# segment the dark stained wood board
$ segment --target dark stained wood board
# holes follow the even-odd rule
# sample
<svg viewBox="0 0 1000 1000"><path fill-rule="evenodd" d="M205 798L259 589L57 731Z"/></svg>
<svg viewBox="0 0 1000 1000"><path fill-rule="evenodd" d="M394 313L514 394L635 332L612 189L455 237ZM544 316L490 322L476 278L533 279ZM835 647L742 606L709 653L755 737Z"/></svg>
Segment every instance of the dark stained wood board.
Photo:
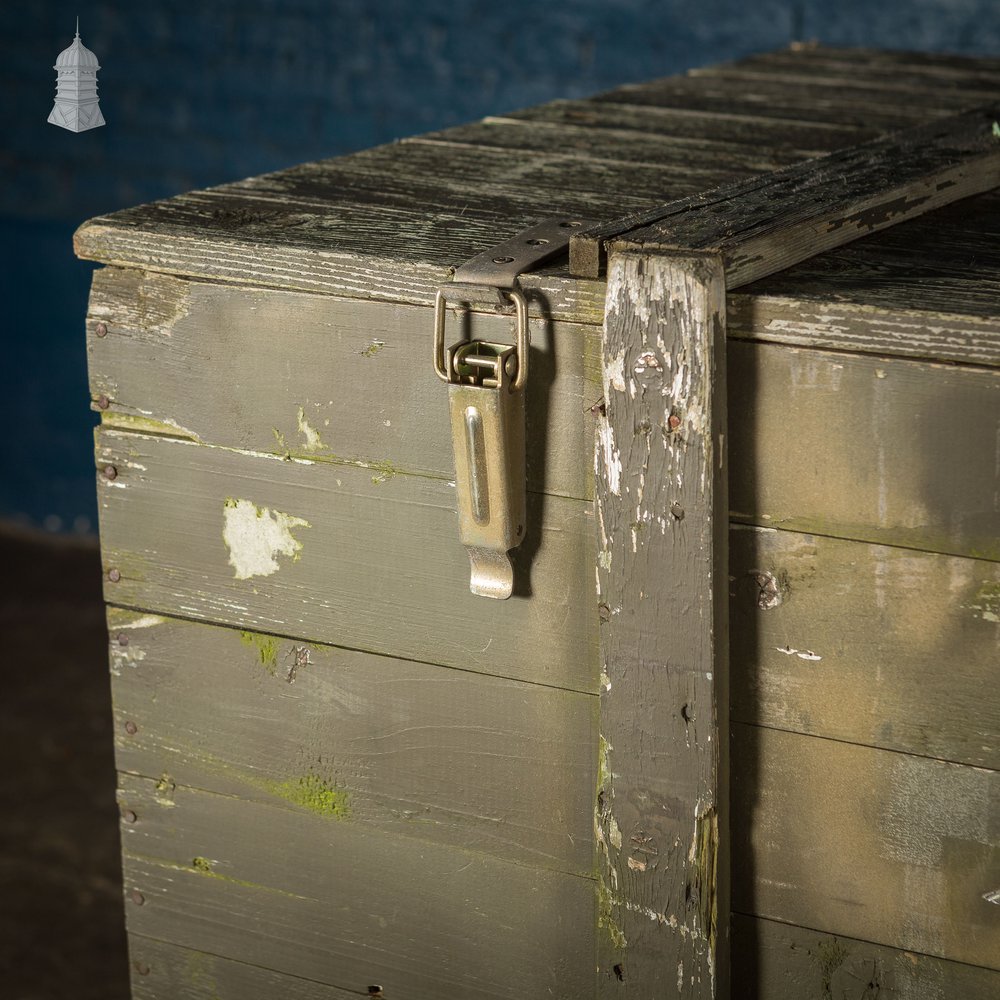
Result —
<svg viewBox="0 0 1000 1000"><path fill-rule="evenodd" d="M375 831L329 816L276 807L178 786L166 790L149 779L121 777L121 808L135 812L137 821L122 827L127 920L130 932L193 949L206 948L216 955L367 995L369 985L381 985L386 997L436 1000L449 993L478 1000L519 1000L526 995L575 1000L592 994L595 900L592 880L503 862L478 854Z"/></svg>
<svg viewBox="0 0 1000 1000"><path fill-rule="evenodd" d="M122 771L268 803L298 806L327 794L331 812L374 828L508 858L524 864L583 874L592 874L593 805L596 785L597 704L592 696L245 631L113 608L108 613L117 768Z"/></svg>
<svg viewBox="0 0 1000 1000"><path fill-rule="evenodd" d="M733 914L733 980L740 1000L876 1000L886 996L903 1000L993 1000L1000 992L1000 974L994 971L813 930L782 923Z"/></svg>
<svg viewBox="0 0 1000 1000"><path fill-rule="evenodd" d="M206 996L218 1000L245 1000L249 997L280 998L284 1000L357 1000L358 996L369 996L368 991L349 991L264 969L258 966L219 957L204 951L186 948L137 934L130 934L129 948L132 965L132 1000L205 1000Z"/></svg>
<svg viewBox="0 0 1000 1000"><path fill-rule="evenodd" d="M514 554L517 586L511 601L485 601L468 592L469 563L458 537L453 487L443 480L342 465L253 455L164 438L106 431L99 434L98 467L115 466L117 477L98 479L104 569L121 579L106 578L105 597L111 603L451 666L590 693L597 691L597 626L592 505L588 502L530 494L527 538Z"/></svg>
<svg viewBox="0 0 1000 1000"><path fill-rule="evenodd" d="M447 403L429 360L430 309L192 282L107 268L95 276L88 335L92 395L110 399L104 421L119 428L189 437L206 443L313 460L369 463L373 475L412 471L448 480L453 474ZM988 369L730 341L734 455L731 508L739 520L916 548L995 558L1000 527L990 499L997 488L993 437L1000 414L1000 374ZM529 486L564 497L592 497L593 407L603 393L598 381L599 331L592 326L532 320L534 377L529 383ZM813 326L836 345L889 346L919 354L935 343L946 356L951 339L965 341L968 352L1000 362L1000 339L965 334L972 321L824 307L795 321L786 319L793 308L785 303L782 312L747 317L737 304L738 335L809 340ZM480 334L509 339L509 320L476 313L472 322ZM220 384L214 373L223 364L231 377ZM97 322L106 323L107 336L94 335ZM893 434L891 450L877 428Z"/></svg>
<svg viewBox="0 0 1000 1000"><path fill-rule="evenodd" d="M737 911L924 954L994 969L1000 968L1000 908L985 897L1000 888L1000 772L735 723L732 736L733 798L733 908Z"/></svg>
<svg viewBox="0 0 1000 1000"><path fill-rule="evenodd" d="M734 526L730 532L731 656L732 718L738 721L1000 770L1000 704L983 694L995 685L1000 634L1000 564L768 529Z"/></svg>
<svg viewBox="0 0 1000 1000"><path fill-rule="evenodd" d="M720 259L614 254L609 264L607 316L602 346L605 409L596 428L595 493L598 592L600 597L601 755L596 823L598 877L601 893L598 996L637 998L670 993L689 999L729 996L729 832L727 518L725 282Z"/></svg>

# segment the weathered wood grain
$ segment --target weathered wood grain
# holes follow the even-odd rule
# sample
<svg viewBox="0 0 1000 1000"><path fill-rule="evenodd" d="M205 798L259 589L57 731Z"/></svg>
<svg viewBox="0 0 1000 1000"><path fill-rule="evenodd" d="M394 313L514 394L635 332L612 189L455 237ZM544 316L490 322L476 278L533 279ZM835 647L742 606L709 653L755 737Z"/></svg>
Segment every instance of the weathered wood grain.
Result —
<svg viewBox="0 0 1000 1000"><path fill-rule="evenodd" d="M1000 888L1000 772L739 724L733 724L733 858L733 905L735 910L936 957L997 969L1000 965L1000 908L985 897Z"/></svg>
<svg viewBox="0 0 1000 1000"><path fill-rule="evenodd" d="M454 476L448 399L432 367L433 314L430 308L187 281L130 269L106 268L95 273L88 316L91 328L103 321L108 335L87 338L92 395L114 401L106 417L162 430L210 443L313 459L374 463L447 478ZM582 499L592 496L592 406L601 397L597 331L580 325L549 321L542 315L531 319L531 377L526 388L528 488ZM480 311L464 324L451 312L447 332L449 344L466 338L513 342L513 318ZM221 385L217 373L223 368L229 375Z"/></svg>
<svg viewBox="0 0 1000 1000"><path fill-rule="evenodd" d="M714 144L761 147L771 150L805 150L820 154L877 136L880 130L876 128L837 124L821 121L806 122L784 119L772 119L755 114L740 114L738 108L731 113L709 113L677 107L663 107L594 101L560 99L525 109L486 118L485 122L512 121L637 132L650 137L665 136L673 143L688 144L711 155Z"/></svg>
<svg viewBox="0 0 1000 1000"><path fill-rule="evenodd" d="M915 51L900 49L877 49L866 47L844 47L821 45L815 42L796 42L787 49L761 54L758 58L772 60L777 64L793 60L800 66L834 64L850 68L863 77L881 73L893 74L913 70L925 75L930 79L954 77L964 78L977 75L991 76L1000 74L1000 59L981 55L974 56L939 52ZM740 62L751 62L754 56Z"/></svg>
<svg viewBox="0 0 1000 1000"><path fill-rule="evenodd" d="M1000 992L1000 974L994 971L873 944L848 937L832 935L782 923L733 914L733 980L741 1000L878 1000L886 996L901 1000L993 1000Z"/></svg>
<svg viewBox="0 0 1000 1000"><path fill-rule="evenodd" d="M602 359L606 408L597 430L595 507L597 512L598 588L601 604L601 758L597 815L598 871L600 881L599 996L644 997L669 991L690 999L728 996L728 712L725 574L726 546L724 282L720 260L621 254L611 257Z"/></svg>
<svg viewBox="0 0 1000 1000"><path fill-rule="evenodd" d="M265 802L299 804L307 787L328 791L339 813L357 823L543 867L589 875L593 869L593 802L596 779L597 705L593 696L233 629L111 608L108 617L118 770L157 778L165 773L176 783Z"/></svg>
<svg viewBox="0 0 1000 1000"><path fill-rule="evenodd" d="M209 942L215 955L367 995L369 986L380 985L386 997L438 1000L443 996L519 1000L527 995L577 1000L593 994L594 881L498 861L486 856L394 836L333 819L185 788L158 789L153 781L122 776L121 806L136 813L138 822L122 824L126 904L129 932L197 950Z"/></svg>
<svg viewBox="0 0 1000 1000"><path fill-rule="evenodd" d="M604 244L614 242L628 248L682 253L707 251L720 254L725 262L727 290L765 277L812 256L955 201L990 189L1000 184L1000 142L991 130L1000 112L996 104L898 132L778 170L761 177L745 179L647 213L624 217L572 235L569 264L573 273L593 277L599 275Z"/></svg>
<svg viewBox="0 0 1000 1000"><path fill-rule="evenodd" d="M222 958L204 951L181 947L133 933L129 938L129 950L132 963L132 1000L257 1000L261 998L279 998L283 1000L357 1000L358 995L369 996L368 991L349 991L272 971L253 965Z"/></svg>
<svg viewBox="0 0 1000 1000"><path fill-rule="evenodd" d="M735 526L730 535L732 718L740 721L1000 770L1000 702L983 694L995 686L1000 642L1000 564L768 529Z"/></svg>
<svg viewBox="0 0 1000 1000"><path fill-rule="evenodd" d="M1000 373L994 369L970 368L734 342L729 344L731 370L740 374L730 382L730 443L734 458L729 510L733 519L789 529L986 559L1000 559L1000 514L995 499L1000 483L995 447L1000 423Z"/></svg>
<svg viewBox="0 0 1000 1000"><path fill-rule="evenodd" d="M406 141L460 148L468 146L537 152L582 155L591 161L619 165L644 165L670 169L688 177L694 164L697 178L708 172L730 171L734 174L756 173L773 169L817 155L816 149L801 150L790 146L771 148L762 143L752 144L679 138L671 134L656 135L625 128L582 126L568 122L561 123L499 118L492 118L479 122L425 134ZM618 189L626 179L616 170L612 183Z"/></svg>
<svg viewBox="0 0 1000 1000"><path fill-rule="evenodd" d="M430 309L195 282L112 267L96 273L89 311L91 395L108 397L105 424L182 436L216 445L324 461L353 462L447 478L454 473L446 404L426 356L432 321ZM993 458L994 417L1000 418L1000 375L987 371L807 350L789 352L770 345L730 344L737 453L755 458L737 463L733 473L732 508L741 519L939 551L995 556L1000 523L989 507L998 482ZM528 475L533 490L586 499L592 496L593 405L601 398L597 328L533 319L533 374L529 384ZM729 296L727 307L736 309L733 336L893 350L918 355L928 352L1000 363L1000 336L990 336L997 321L887 313L826 302L801 315L788 300ZM480 335L510 340L509 319L477 313L472 321ZM231 374L223 383L215 376L221 365ZM97 322L105 323L106 337L93 335ZM886 449L882 428L895 443Z"/></svg>
<svg viewBox="0 0 1000 1000"><path fill-rule="evenodd" d="M359 467L244 453L152 436L105 431L98 435L97 468L115 467L116 478L98 477L103 560L106 573L116 570L117 582L107 579L105 594L110 603L445 665L591 693L597 690L597 619L593 589L594 537L592 506L586 502L530 494L528 536L514 554L517 586L510 602L485 602L468 591L468 560L458 539L453 486L442 480Z"/></svg>

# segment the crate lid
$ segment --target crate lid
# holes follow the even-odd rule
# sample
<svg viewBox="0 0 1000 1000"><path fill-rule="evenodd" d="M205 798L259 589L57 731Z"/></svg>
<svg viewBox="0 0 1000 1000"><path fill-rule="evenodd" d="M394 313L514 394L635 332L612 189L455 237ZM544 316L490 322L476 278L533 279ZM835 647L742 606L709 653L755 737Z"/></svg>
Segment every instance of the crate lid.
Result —
<svg viewBox="0 0 1000 1000"><path fill-rule="evenodd" d="M76 251L82 258L194 277L347 296L429 304L452 267L545 216L568 213L611 219L704 191L730 180L759 174L994 100L1000 80L1000 60L800 46L646 83L625 86L586 100L565 100L140 206L89 220L76 233ZM819 256L731 295L729 335L1000 365L1000 250L994 235L1000 225L1000 195L980 195ZM553 316L584 322L602 321L605 282L571 277L563 266L524 279L547 296Z"/></svg>

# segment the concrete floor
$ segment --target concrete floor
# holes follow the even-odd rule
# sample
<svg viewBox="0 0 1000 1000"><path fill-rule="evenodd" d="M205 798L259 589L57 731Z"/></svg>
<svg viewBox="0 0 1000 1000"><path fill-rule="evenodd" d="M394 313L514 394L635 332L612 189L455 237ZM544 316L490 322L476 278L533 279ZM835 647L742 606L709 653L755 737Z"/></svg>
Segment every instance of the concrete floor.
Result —
<svg viewBox="0 0 1000 1000"><path fill-rule="evenodd" d="M9 1000L118 1000L129 996L121 879L106 635L101 594L101 576L97 542L23 532L0 525L0 632L4 639L3 684L0 694L0 995Z"/></svg>

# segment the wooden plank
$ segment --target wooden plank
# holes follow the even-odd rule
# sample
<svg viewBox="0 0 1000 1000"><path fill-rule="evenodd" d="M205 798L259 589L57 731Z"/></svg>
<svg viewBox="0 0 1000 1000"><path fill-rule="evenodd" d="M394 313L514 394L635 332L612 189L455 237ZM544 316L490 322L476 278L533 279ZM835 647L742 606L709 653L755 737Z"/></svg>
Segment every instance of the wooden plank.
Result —
<svg viewBox="0 0 1000 1000"><path fill-rule="evenodd" d="M1000 512L995 503L1000 477L996 459L997 432L1000 427L1000 371L732 342L729 347L734 377L730 382L731 448L735 456L729 507L733 519L795 530L993 560L1000 558Z"/></svg>
<svg viewBox="0 0 1000 1000"><path fill-rule="evenodd" d="M768 529L737 527L730 534L732 713L733 720L991 768L1000 770L1000 701L983 695L995 683L1000 614L1000 564Z"/></svg>
<svg viewBox="0 0 1000 1000"><path fill-rule="evenodd" d="M720 261L621 254L611 257L603 351L605 410L597 429L595 504L598 524L598 589L601 602L601 766L597 815L598 867L601 890L598 996L646 997L670 991L689 998L728 997L728 818L726 645L726 543L724 286Z"/></svg>
<svg viewBox="0 0 1000 1000"><path fill-rule="evenodd" d="M692 143L700 150L713 142L725 146L761 147L771 150L812 150L817 154L834 150L878 135L880 130L871 126L843 125L819 121L806 122L748 114L698 111L683 108L596 101L563 99L485 119L486 122L510 121L639 132L646 136L664 136L674 143Z"/></svg>
<svg viewBox="0 0 1000 1000"><path fill-rule="evenodd" d="M121 806L135 812L138 821L122 827L129 932L198 950L209 940L218 956L367 995L369 985L380 985L386 997L438 1000L443 996L521 1000L526 994L574 1000L593 994L594 881L498 861L487 856L398 837L320 815L278 808L177 786L166 795L153 781L122 777Z"/></svg>
<svg viewBox="0 0 1000 1000"><path fill-rule="evenodd" d="M770 54L777 60L795 58L805 63L826 62L849 66L865 74L875 71L894 72L917 70L931 77L954 75L964 76L975 73L1000 74L1000 59L979 55L964 55L953 53L917 51L902 49L876 49L868 47L841 47L799 42L793 44L786 50L780 50Z"/></svg>
<svg viewBox="0 0 1000 1000"><path fill-rule="evenodd" d="M254 800L300 807L308 789L329 792L331 805L357 823L543 867L589 875L593 869L593 802L596 779L597 705L593 696L233 629L111 608L108 617L115 723L116 760L119 770Z"/></svg>
<svg viewBox="0 0 1000 1000"><path fill-rule="evenodd" d="M133 933L129 938L129 950L132 963L132 1000L205 1000L206 996L218 1000L257 1000L268 997L279 997L283 1000L356 1000L361 994L275 972L253 965L222 958L202 951L185 948Z"/></svg>
<svg viewBox="0 0 1000 1000"><path fill-rule="evenodd" d="M529 494L527 537L513 556L516 569L515 595L509 602L485 601L468 592L468 558L457 537L453 486L442 480L372 469L245 453L152 436L103 431L98 434L97 468L116 467L115 479L98 478L104 569L121 577L104 585L109 603L450 666L591 693L597 692L597 619L593 589L594 542L592 506L586 502Z"/></svg>
<svg viewBox="0 0 1000 1000"><path fill-rule="evenodd" d="M875 129L886 132L947 114L962 111L996 97L992 94L978 98L966 91L944 91L929 84L925 90L927 101L915 102L912 91L902 90L895 92L883 86L832 87L823 83L800 83L790 86L780 77L742 77L738 74L728 80L723 69L713 75L675 76L619 87L590 99L595 103L646 105L682 108L697 112L753 115L775 120L787 119Z"/></svg>
<svg viewBox="0 0 1000 1000"><path fill-rule="evenodd" d="M1000 143L991 130L1000 112L997 104L902 131L776 171L764 177L746 179L640 216L625 217L573 235L570 260L572 273L595 277L600 271L602 246L611 240L622 247L681 253L709 251L723 256L728 290L765 277L811 256L966 197L986 191L1000 183Z"/></svg>
<svg viewBox="0 0 1000 1000"><path fill-rule="evenodd" d="M994 235L1000 226L1000 198L995 191L964 200L803 261L793 267L741 289L746 294L793 298L802 310L816 309L816 303L853 303L898 314L916 310L937 314L926 317L926 356L936 357L942 339L948 341L952 353L974 348L973 361L985 353L988 363L995 363L996 345L991 325L996 322L996 304L1000 289L1000 247ZM986 324L980 332L973 326L956 332L947 316L958 312L976 318L976 324ZM888 353L895 353L891 335L880 338ZM931 340L942 326L937 343ZM968 360L957 353L954 360Z"/></svg>
<svg viewBox="0 0 1000 1000"><path fill-rule="evenodd" d="M212 443L322 461L361 462L447 478L454 476L447 395L431 367L433 316L431 308L185 281L131 269L107 268L94 274L88 317L91 330L103 321L107 336L87 338L92 396L110 399L106 421L151 428ZM531 319L531 377L526 388L528 488L578 498L592 497L592 406L601 396L597 333L590 328L540 317ZM475 338L514 342L511 317L477 312L472 320ZM468 336L455 313L449 313L448 344ZM229 375L220 385L219 370Z"/></svg>
<svg viewBox="0 0 1000 1000"><path fill-rule="evenodd" d="M1000 909L985 897L1000 888L1000 772L993 771L740 724L733 725L733 857L742 859L733 869L733 906L739 911L906 950L993 969L1000 967Z"/></svg>
<svg viewBox="0 0 1000 1000"><path fill-rule="evenodd" d="M422 135L405 142L453 147L483 147L536 153L571 153L591 161L625 166L642 165L679 171L684 177L728 170L734 174L755 173L773 169L817 155L816 149L798 149L788 146L771 149L762 142L751 144L705 140L679 139L673 135L657 135L624 128L583 126L571 123L538 122L526 120L495 118ZM617 169L612 184L616 190L631 190L627 175L619 175ZM672 177L665 183L676 183Z"/></svg>
<svg viewBox="0 0 1000 1000"><path fill-rule="evenodd" d="M108 268L95 275L88 325L92 396L109 398L104 423L317 462L351 462L449 479L454 473L446 405L419 336L432 328L430 309L257 289L242 289ZM998 558L999 521L990 499L1000 485L993 455L1000 375L994 371L809 350L788 350L768 344L733 343L729 349L733 377L731 411L741 415L730 430L739 454L754 457L734 468L730 502L740 520L934 551ZM600 399L598 329L533 319L533 376L528 388L528 470L531 489L578 498L592 497L593 405ZM921 314L900 315L827 303L794 319L794 302L733 296L727 302L737 312L732 334L789 342L823 340L832 346L928 353L1000 362L1000 339L989 334L993 323ZM511 338L508 319L476 313L476 329L500 340ZM98 321L106 324L107 336L92 335ZM222 366L231 376L220 384L216 373Z"/></svg>
<svg viewBox="0 0 1000 1000"><path fill-rule="evenodd" d="M897 997L901 1000L993 1000L1000 992L1000 975L994 971L873 944L848 937L832 935L782 923L733 914L733 978L741 984L740 996L746 1000L876 1000L881 996Z"/></svg>

